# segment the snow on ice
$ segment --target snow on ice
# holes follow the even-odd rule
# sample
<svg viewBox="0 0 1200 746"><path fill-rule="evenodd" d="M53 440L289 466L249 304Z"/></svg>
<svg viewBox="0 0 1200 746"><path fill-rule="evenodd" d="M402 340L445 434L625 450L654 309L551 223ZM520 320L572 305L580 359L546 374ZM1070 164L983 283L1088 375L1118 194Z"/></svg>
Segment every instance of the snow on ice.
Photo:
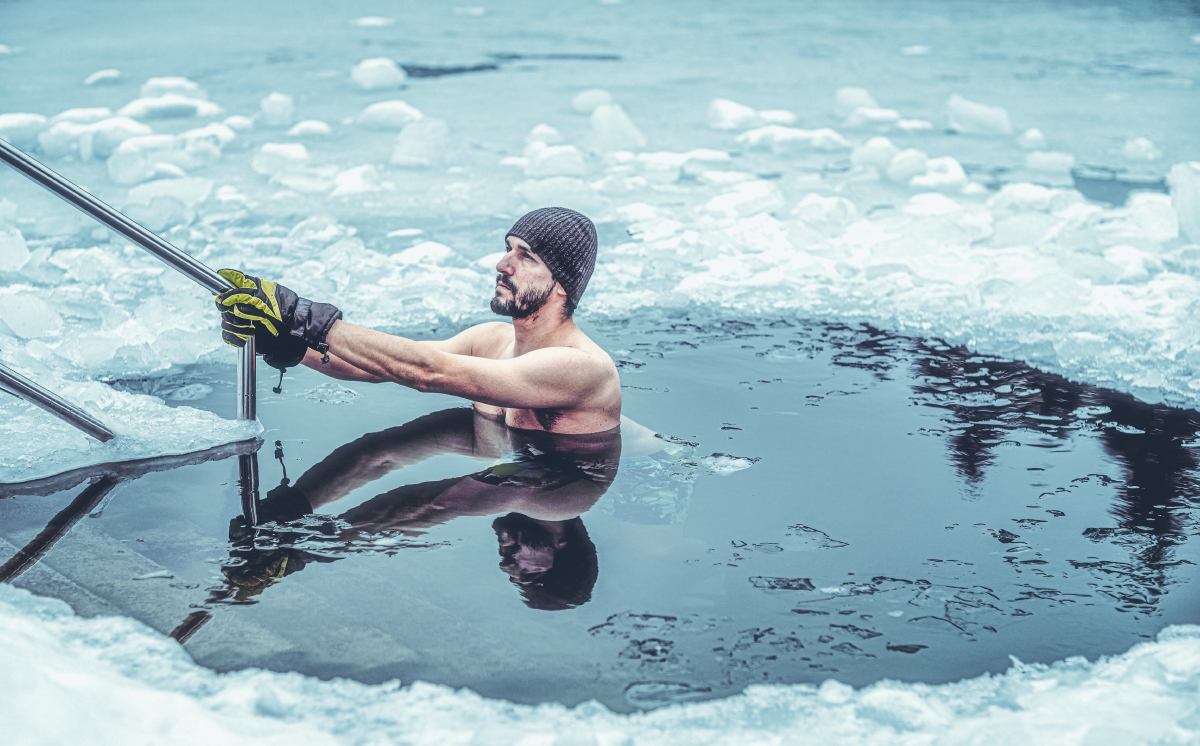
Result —
<svg viewBox="0 0 1200 746"><path fill-rule="evenodd" d="M116 617L80 619L61 601L40 598L10 585L0 585L0 637L7 642L8 659L0 671L0 686L8 693L5 735L17 743L65 743L85 731L91 744L355 744L366 743L449 744L594 744L598 746L804 743L839 744L1024 743L1036 746L1069 743L1194 743L1200 736L1196 691L1200 684L1200 626L1172 626L1123 654L1090 662L1080 657L1048 665L1017 662L1006 672L937 686L884 681L857 690L830 678L820 685L754 686L726 700L687 703L690 692L663 688L632 699L650 711L621 716L592 701L570 709L558 704L517 705L438 685L393 681L378 686L254 670L220 674L196 666L178 644L135 621Z"/></svg>

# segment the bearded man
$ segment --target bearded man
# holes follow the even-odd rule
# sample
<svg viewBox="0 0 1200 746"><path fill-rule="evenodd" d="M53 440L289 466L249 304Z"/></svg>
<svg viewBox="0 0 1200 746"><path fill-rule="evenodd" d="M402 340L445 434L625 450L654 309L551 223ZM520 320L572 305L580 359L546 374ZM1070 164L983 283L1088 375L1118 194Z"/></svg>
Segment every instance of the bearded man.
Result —
<svg viewBox="0 0 1200 746"><path fill-rule="evenodd" d="M491 310L513 321L483 323L442 341L415 341L347 323L336 306L301 298L282 285L227 269L219 273L237 286L218 295L224 341L239 347L252 335L267 363L282 370L300 363L336 379L376 383L393 382L419 391L449 394L472 400L477 411L512 428L570 434L600 433L620 427L621 393L618 372L611 358L576 326L572 317L596 265L597 240L594 224L580 213L559 207L537 209L521 217L506 234L504 255L497 265L498 274Z"/></svg>

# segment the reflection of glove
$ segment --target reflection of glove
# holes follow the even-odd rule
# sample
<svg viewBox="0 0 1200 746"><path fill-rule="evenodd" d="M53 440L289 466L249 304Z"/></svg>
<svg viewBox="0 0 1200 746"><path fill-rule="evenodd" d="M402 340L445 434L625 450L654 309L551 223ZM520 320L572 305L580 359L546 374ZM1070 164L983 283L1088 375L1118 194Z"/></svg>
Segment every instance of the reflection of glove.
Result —
<svg viewBox="0 0 1200 746"><path fill-rule="evenodd" d="M226 342L241 348L251 333L270 347L268 338L293 337L304 345L324 354L329 351L325 339L334 322L343 317L341 311L331 304L319 303L300 297L289 289L274 282L247 275L237 270L223 269L217 273L231 282L235 287L218 295L216 302L222 313L222 333ZM294 341L272 349L272 358L280 362L295 360L297 364L303 356Z"/></svg>

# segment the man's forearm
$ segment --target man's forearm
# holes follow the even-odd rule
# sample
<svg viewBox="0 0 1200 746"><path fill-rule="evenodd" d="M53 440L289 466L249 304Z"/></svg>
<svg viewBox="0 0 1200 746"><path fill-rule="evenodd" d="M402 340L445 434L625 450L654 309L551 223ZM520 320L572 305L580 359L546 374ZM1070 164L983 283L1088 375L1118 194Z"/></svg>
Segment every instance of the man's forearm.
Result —
<svg viewBox="0 0 1200 746"><path fill-rule="evenodd" d="M381 381L389 381L420 390L424 388L431 377L436 365L435 359L443 354L427 345L411 340L356 326L343 321L336 321L326 338L330 352L350 365Z"/></svg>
<svg viewBox="0 0 1200 746"><path fill-rule="evenodd" d="M385 380L359 368L331 353L327 363L323 361L323 355L310 349L300 363L305 366L337 380L354 381L373 383L379 383Z"/></svg>

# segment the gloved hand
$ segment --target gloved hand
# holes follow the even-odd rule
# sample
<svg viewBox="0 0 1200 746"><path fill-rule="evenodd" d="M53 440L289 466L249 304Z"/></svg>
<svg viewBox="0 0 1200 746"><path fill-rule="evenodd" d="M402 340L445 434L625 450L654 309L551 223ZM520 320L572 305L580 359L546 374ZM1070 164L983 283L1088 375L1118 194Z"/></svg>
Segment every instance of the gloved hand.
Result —
<svg viewBox="0 0 1200 746"><path fill-rule="evenodd" d="M342 317L341 311L331 304L319 303L303 298L284 286L230 269L222 269L217 272L236 286L219 294L216 303L222 314L222 336L227 343L241 348L252 333L258 343L264 343L263 352L272 356L267 363L283 370L274 362L296 364L304 357L299 344L327 355L328 346L325 340L334 322Z"/></svg>

